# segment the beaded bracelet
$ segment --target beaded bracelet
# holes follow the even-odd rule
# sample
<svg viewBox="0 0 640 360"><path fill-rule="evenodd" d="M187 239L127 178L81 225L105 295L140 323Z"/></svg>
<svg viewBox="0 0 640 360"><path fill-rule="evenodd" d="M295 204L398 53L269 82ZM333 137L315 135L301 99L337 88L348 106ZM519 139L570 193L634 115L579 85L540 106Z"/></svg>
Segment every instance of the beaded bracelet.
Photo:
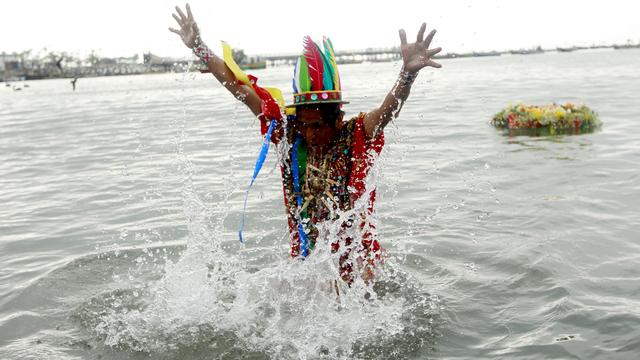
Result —
<svg viewBox="0 0 640 360"><path fill-rule="evenodd" d="M410 86L416 79L418 75L417 71L416 73L411 73L405 70L400 71L400 76L398 81L401 86Z"/></svg>
<svg viewBox="0 0 640 360"><path fill-rule="evenodd" d="M214 55L213 51L202 41L199 35L195 38L195 43L193 48L192 49L193 53L206 65L209 61Z"/></svg>

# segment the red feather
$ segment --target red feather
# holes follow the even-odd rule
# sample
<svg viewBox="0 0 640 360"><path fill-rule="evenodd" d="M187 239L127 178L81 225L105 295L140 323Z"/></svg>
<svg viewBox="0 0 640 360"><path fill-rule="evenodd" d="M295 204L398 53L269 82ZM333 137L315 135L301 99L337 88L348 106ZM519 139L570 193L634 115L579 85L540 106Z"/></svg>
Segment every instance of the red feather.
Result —
<svg viewBox="0 0 640 360"><path fill-rule="evenodd" d="M306 60L308 64L308 71L311 79L312 87L312 91L318 91L323 90L323 71L324 71L322 58L319 52L317 47L313 41L309 36L304 36L304 55Z"/></svg>

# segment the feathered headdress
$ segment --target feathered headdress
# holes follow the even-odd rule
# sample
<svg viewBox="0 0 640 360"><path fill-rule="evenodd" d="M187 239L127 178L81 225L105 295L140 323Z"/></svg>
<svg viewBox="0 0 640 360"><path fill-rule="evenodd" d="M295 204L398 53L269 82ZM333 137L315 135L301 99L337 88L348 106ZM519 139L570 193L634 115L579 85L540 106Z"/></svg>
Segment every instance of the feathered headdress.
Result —
<svg viewBox="0 0 640 360"><path fill-rule="evenodd" d="M294 70L293 87L293 104L286 107L294 107L300 105L316 103L348 103L341 100L341 87L334 50L331 42L327 37L323 37L324 53L320 48L309 36L305 36L303 42L304 50L303 54L298 59Z"/></svg>

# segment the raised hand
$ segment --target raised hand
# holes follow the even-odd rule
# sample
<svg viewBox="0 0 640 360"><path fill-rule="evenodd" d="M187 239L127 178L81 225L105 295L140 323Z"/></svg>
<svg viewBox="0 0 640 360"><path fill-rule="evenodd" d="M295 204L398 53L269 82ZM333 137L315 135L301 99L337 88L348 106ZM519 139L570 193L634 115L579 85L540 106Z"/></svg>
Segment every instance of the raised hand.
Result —
<svg viewBox="0 0 640 360"><path fill-rule="evenodd" d="M186 16L178 6L175 7L177 14L172 14L173 18L176 20L180 27L180 30L175 29L170 27L169 30L179 35L184 43L188 48L193 48L196 44L196 40L199 35L199 30L191 12L189 4L186 4L186 8L187 14Z"/></svg>
<svg viewBox="0 0 640 360"><path fill-rule="evenodd" d="M442 50L440 47L433 49L428 49L436 32L434 28L423 41L423 37L426 29L426 23L423 23L418 33L416 42L408 45L405 30L400 28L399 32L401 43L401 50L404 66L404 70L411 73L416 73L423 68L429 66L437 68L442 66L430 59L432 56L438 53Z"/></svg>

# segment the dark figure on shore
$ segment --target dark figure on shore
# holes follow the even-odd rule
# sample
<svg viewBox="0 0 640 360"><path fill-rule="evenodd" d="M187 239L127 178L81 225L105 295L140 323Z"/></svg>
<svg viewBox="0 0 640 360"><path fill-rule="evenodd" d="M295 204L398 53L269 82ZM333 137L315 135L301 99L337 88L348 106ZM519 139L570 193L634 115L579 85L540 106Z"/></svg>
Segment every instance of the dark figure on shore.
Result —
<svg viewBox="0 0 640 360"><path fill-rule="evenodd" d="M59 60L56 61L56 67L61 71L59 72L63 72L62 63L62 62L64 59L64 58L62 55Z"/></svg>
<svg viewBox="0 0 640 360"><path fill-rule="evenodd" d="M72 84L73 91L77 90L76 89L76 83L78 79L77 77L73 77L75 78L69 82Z"/></svg>

